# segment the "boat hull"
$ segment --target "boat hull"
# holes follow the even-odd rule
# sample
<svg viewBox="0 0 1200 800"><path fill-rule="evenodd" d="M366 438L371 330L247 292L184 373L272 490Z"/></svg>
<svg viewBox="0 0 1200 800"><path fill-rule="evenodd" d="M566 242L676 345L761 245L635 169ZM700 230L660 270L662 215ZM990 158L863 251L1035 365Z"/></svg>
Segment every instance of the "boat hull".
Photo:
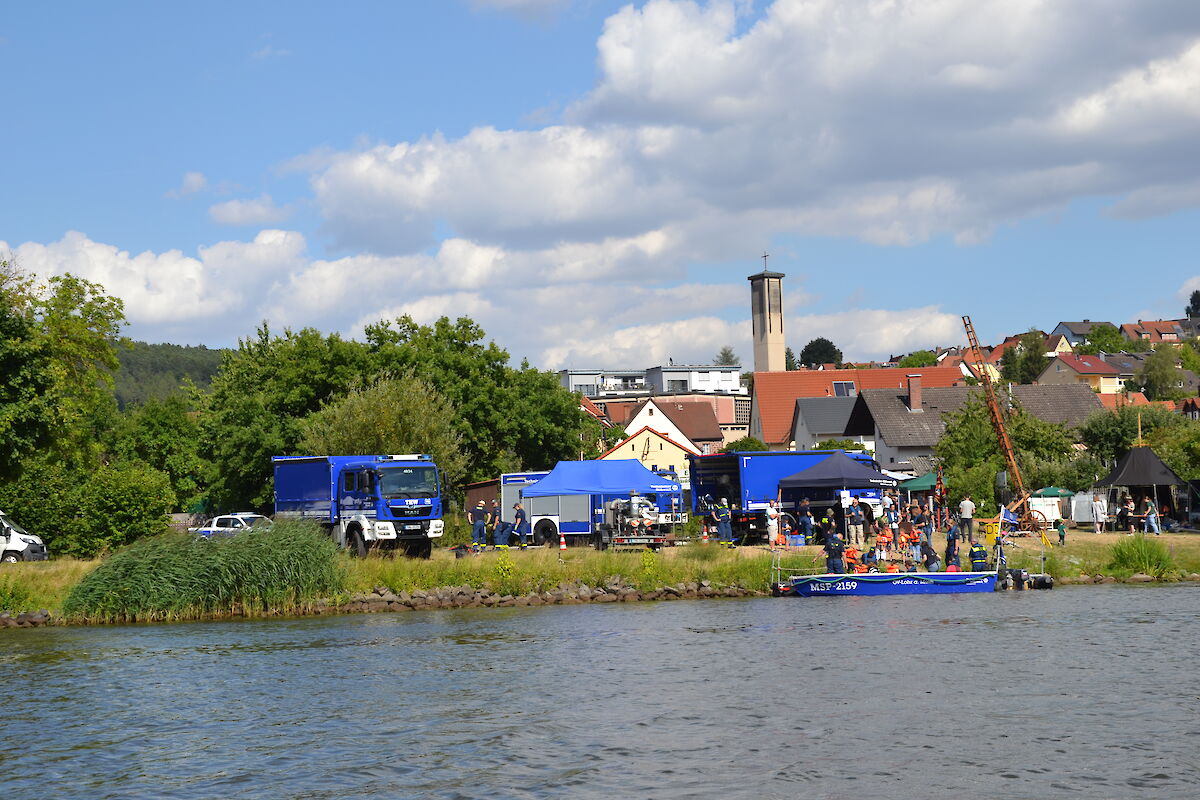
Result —
<svg viewBox="0 0 1200 800"><path fill-rule="evenodd" d="M997 574L993 572L960 572L956 573L932 572L916 573L866 573L835 575L816 575L794 576L776 585L777 592L782 595L807 597L820 596L858 596L984 592L995 591Z"/></svg>

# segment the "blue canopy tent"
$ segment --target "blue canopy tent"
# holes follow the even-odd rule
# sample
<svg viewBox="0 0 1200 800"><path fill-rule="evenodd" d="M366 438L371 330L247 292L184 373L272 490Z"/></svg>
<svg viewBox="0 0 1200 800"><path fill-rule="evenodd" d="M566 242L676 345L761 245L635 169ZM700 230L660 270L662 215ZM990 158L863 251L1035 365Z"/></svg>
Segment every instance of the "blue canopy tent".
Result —
<svg viewBox="0 0 1200 800"><path fill-rule="evenodd" d="M656 474L636 460L561 461L545 477L521 490L522 497L540 497L579 494L600 495L628 495L632 490L644 495L654 493L676 493L681 491L681 485Z"/></svg>

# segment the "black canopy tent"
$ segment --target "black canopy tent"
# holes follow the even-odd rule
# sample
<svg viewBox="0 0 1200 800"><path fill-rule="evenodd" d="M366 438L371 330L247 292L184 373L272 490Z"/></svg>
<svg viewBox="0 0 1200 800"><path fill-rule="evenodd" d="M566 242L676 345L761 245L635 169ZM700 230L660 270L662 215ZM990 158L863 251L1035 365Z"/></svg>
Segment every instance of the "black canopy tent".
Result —
<svg viewBox="0 0 1200 800"><path fill-rule="evenodd" d="M892 488L898 485L898 481L864 463L851 458L843 452L839 451L813 466L780 480L779 487L781 492L786 489L820 489L843 490L880 487ZM842 514L842 528L847 523ZM836 511L840 506L835 502L834 507Z"/></svg>
<svg viewBox="0 0 1200 800"><path fill-rule="evenodd" d="M1095 487L1108 487L1110 509L1113 504L1113 493L1120 487L1131 491L1136 490L1153 495L1156 505L1161 509L1159 488L1164 486L1172 501L1172 506L1175 511L1179 511L1177 499L1174 495L1174 486L1189 486L1149 448L1150 447L1132 447L1125 455L1120 458L1112 472L1102 480L1096 482Z"/></svg>

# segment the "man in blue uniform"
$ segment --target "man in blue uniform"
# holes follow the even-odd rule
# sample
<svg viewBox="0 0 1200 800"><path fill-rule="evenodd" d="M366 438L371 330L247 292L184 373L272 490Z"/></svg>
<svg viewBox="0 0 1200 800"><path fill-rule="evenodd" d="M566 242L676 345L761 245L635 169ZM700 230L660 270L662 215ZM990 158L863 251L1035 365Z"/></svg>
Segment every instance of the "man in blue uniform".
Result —
<svg viewBox="0 0 1200 800"><path fill-rule="evenodd" d="M486 527L487 513L485 507L484 501L480 500L475 507L468 512L468 520L472 526L472 538L473 546L478 550L483 550L486 546Z"/></svg>
<svg viewBox="0 0 1200 800"><path fill-rule="evenodd" d="M521 550L527 548L526 539L528 526L526 514L521 503L517 502L513 505L514 511L514 517L513 532L517 534L519 538L519 546Z"/></svg>
<svg viewBox="0 0 1200 800"><path fill-rule="evenodd" d="M969 551L969 556L972 571L981 572L988 571L988 555L986 547L980 542L973 543Z"/></svg>
<svg viewBox="0 0 1200 800"><path fill-rule="evenodd" d="M824 547L824 551L826 555L826 571L830 574L843 574L845 570L844 560L845 546L840 536L835 532L831 532L827 535Z"/></svg>
<svg viewBox="0 0 1200 800"><path fill-rule="evenodd" d="M728 500L723 498L712 513L713 518L717 524L718 536L721 544L730 547L734 546L732 529L731 524L731 512L729 508Z"/></svg>

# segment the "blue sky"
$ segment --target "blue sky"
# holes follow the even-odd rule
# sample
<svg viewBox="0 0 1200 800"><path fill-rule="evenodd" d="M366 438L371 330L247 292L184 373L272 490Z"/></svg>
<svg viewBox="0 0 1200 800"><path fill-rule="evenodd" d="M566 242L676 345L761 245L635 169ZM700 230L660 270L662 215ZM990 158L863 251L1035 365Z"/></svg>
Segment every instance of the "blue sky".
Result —
<svg viewBox="0 0 1200 800"><path fill-rule="evenodd" d="M465 0L430 3L81 4L9 6L0 13L0 74L5 75L6 121L0 128L0 246L39 276L71 271L102 283L125 301L131 337L229 346L262 322L357 334L366 323L406 312L425 322L441 314L472 316L515 357L546 367L702 362L729 343L750 363L746 275L760 268L764 249L786 280L788 339L795 348L822 334L860 360L963 340L958 316L970 313L985 340L1067 319L1131 320L1180 314L1189 291L1200 287L1200 8L1164 0L1065 1L1031 0L693 2L658 0L630 5L596 0Z"/></svg>

